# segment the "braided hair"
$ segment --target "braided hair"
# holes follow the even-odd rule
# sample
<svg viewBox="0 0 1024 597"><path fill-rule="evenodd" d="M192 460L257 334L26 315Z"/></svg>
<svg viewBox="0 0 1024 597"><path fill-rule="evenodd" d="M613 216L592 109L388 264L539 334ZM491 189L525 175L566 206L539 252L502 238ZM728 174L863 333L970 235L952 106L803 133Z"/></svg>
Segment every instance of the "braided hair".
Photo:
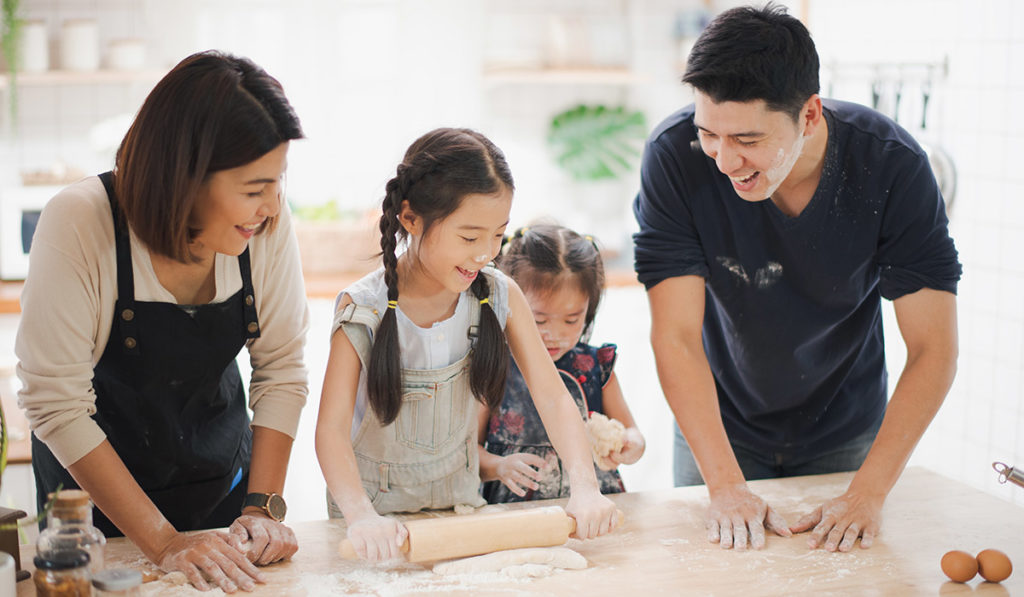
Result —
<svg viewBox="0 0 1024 597"><path fill-rule="evenodd" d="M589 338L605 284L605 276L602 258L592 237L581 235L565 227L549 224L540 224L518 229L504 246L498 262L499 268L517 283L523 290L542 293L568 283L574 284L588 299L588 306L584 319L583 338Z"/></svg>
<svg viewBox="0 0 1024 597"><path fill-rule="evenodd" d="M471 194L494 194L503 190L514 191L514 183L503 153L482 134L468 129L440 128L427 133L415 141L407 150L393 177L386 184L379 227L381 235L381 252L389 307L385 312L375 335L367 368L367 385L369 404L382 424L387 425L396 419L402 404L401 357L395 308L398 300L398 242L406 240L408 233L398 220L404 202L424 221L424 233L434 224L457 210L465 196ZM470 288L481 303L481 317L470 359L470 388L477 399L492 409L499 404L503 396L509 356L504 331L491 305L483 300L489 298L490 290L486 275L476 275Z"/></svg>

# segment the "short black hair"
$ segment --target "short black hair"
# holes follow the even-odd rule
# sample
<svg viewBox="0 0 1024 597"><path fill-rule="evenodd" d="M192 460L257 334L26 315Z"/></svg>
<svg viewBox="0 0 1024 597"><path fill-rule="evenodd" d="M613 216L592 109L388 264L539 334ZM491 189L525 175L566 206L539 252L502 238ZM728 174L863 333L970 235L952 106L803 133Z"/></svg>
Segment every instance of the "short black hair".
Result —
<svg viewBox="0 0 1024 597"><path fill-rule="evenodd" d="M800 21L787 13L786 8L770 2L761 8L748 6L731 9L722 13L711 22L696 41L688 57L686 71L682 79L716 103L729 101L740 102L764 100L769 109L789 114L794 120L798 118L801 108L812 95L819 93L819 57L809 32Z"/></svg>

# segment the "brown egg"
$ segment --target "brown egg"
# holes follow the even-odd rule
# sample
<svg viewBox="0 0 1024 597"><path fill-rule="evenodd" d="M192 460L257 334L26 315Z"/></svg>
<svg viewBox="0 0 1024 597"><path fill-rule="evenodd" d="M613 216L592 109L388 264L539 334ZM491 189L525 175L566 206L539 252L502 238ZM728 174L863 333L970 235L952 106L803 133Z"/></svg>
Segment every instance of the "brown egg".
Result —
<svg viewBox="0 0 1024 597"><path fill-rule="evenodd" d="M992 582L1000 582L1010 576L1012 572L1012 565L1010 560L1007 555L1000 551L993 549L986 549L977 554L978 571L985 580Z"/></svg>
<svg viewBox="0 0 1024 597"><path fill-rule="evenodd" d="M956 582L966 582L974 578L978 571L978 561L970 554L963 551L955 550L946 553L941 560L941 569L950 579Z"/></svg>

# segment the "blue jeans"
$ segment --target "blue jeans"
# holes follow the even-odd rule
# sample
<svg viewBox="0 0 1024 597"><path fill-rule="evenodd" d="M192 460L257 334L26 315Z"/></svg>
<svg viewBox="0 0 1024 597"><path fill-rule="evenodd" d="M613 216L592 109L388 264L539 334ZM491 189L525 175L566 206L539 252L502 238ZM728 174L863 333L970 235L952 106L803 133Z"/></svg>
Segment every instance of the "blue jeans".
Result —
<svg viewBox="0 0 1024 597"><path fill-rule="evenodd" d="M881 424L871 427L862 434L827 452L815 455L777 453L754 449L734 442L730 442L736 458L746 480L786 477L852 471L859 469L872 445ZM674 423L674 486L683 486L704 484L692 452L678 426Z"/></svg>

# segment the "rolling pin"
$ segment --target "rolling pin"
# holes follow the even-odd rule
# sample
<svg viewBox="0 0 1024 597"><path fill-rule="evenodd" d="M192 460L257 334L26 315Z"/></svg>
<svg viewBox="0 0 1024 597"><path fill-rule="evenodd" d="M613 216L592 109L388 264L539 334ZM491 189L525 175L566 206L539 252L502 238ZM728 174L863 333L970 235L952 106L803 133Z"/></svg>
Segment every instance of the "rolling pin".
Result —
<svg viewBox="0 0 1024 597"><path fill-rule="evenodd" d="M557 505L530 509L426 519L411 520L403 522L408 531L408 537L400 550L407 554L408 562L417 562L466 557L510 549L563 545L575 530L576 521ZM340 543L339 552L343 559L358 559L357 554L347 538ZM617 517L620 525L624 517L620 510Z"/></svg>

